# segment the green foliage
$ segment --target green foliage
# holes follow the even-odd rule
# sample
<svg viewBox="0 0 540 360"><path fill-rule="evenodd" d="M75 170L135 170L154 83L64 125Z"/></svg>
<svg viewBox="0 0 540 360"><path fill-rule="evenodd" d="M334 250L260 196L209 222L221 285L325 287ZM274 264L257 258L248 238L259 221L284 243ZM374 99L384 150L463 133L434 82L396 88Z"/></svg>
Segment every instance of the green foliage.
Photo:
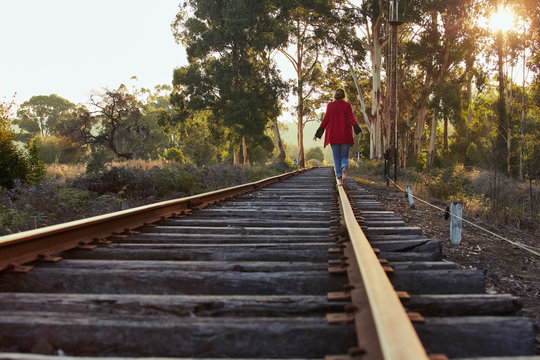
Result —
<svg viewBox="0 0 540 360"><path fill-rule="evenodd" d="M114 166L96 173L92 173L84 179L79 179L75 185L84 189L101 195L106 194L115 194L123 198L129 197L134 198L148 198L156 196L156 191L153 185L152 178L150 174L138 168L130 168Z"/></svg>
<svg viewBox="0 0 540 360"><path fill-rule="evenodd" d="M112 151L116 156L128 159L136 158L142 152L145 145L152 135L151 126L143 115L143 105L136 95L127 90L126 85L122 85L116 90L105 90L90 96L90 106L97 111L90 111L85 107L79 107L74 120L68 124L71 128L67 131L74 135L74 140L95 147L103 147ZM157 119L151 117L150 119L155 120L155 127L157 127Z"/></svg>
<svg viewBox="0 0 540 360"><path fill-rule="evenodd" d="M100 173L106 170L106 163L111 161L113 159L112 155L108 152L102 149L98 149L89 153L86 160L87 164L86 169L86 174L91 175Z"/></svg>
<svg viewBox="0 0 540 360"><path fill-rule="evenodd" d="M19 229L23 227L28 223L29 219L28 215L23 211L22 211L8 207L4 204L0 204L0 235L15 233Z"/></svg>
<svg viewBox="0 0 540 360"><path fill-rule="evenodd" d="M425 185L428 190L430 195L436 198L444 200L460 200L464 198L469 194L471 194L471 182L463 165L458 164L458 165L441 170L433 170L427 178L430 180Z"/></svg>
<svg viewBox="0 0 540 360"><path fill-rule="evenodd" d="M250 142L248 147L249 149L249 159L250 163L264 164L271 159L274 148L274 144L272 140L269 136L259 136L257 142Z"/></svg>
<svg viewBox="0 0 540 360"><path fill-rule="evenodd" d="M63 123L71 114L75 108L75 104L55 94L47 95L41 95L32 97L21 105L17 113L18 117L18 125L22 131L21 134L22 139L26 141L31 138L37 135L44 137L52 135L62 135Z"/></svg>
<svg viewBox="0 0 540 360"><path fill-rule="evenodd" d="M0 118L0 186L9 187L13 187L16 179L26 182L35 183L41 180L45 176L44 164L38 157L39 150L36 143L32 142L26 146L26 152L19 149L14 142L15 136L14 132L10 129L9 120Z"/></svg>
<svg viewBox="0 0 540 360"><path fill-rule="evenodd" d="M165 158L168 160L172 160L181 163L185 163L185 159L183 154L182 151L177 148L173 147L174 148L170 148L166 151Z"/></svg>
<svg viewBox="0 0 540 360"><path fill-rule="evenodd" d="M295 168L292 164L282 163L277 163L269 165L263 166L247 167L243 167L247 173L247 178L250 183L256 181L283 173L288 172L295 170Z"/></svg>
<svg viewBox="0 0 540 360"><path fill-rule="evenodd" d="M11 189L0 188L0 235L54 224L120 210L167 199L182 197L216 189L233 186L290 171L290 167L280 164L256 167L243 167L225 164L217 164L212 166L196 167L190 164L172 162L144 171L143 168L115 166L84 174L78 178L64 183L48 180L33 185L16 181Z"/></svg>
<svg viewBox="0 0 540 360"><path fill-rule="evenodd" d="M46 164L60 163L67 164L74 164L83 160L86 149L78 144L74 144L65 137L49 136L44 138L36 137L34 141L36 142L39 148L39 158Z"/></svg>
<svg viewBox="0 0 540 360"><path fill-rule="evenodd" d="M165 165L160 169L156 169L151 175L154 186L157 192L157 196L160 198L166 197L171 198L180 197L194 194L201 191L200 186L195 189L194 186L199 184L201 179L199 175L195 174L195 169L192 165L175 163L170 163Z"/></svg>
<svg viewBox="0 0 540 360"><path fill-rule="evenodd" d="M351 174L357 174L358 176L381 177L383 176L383 172L384 166L382 162L378 161L365 159L361 159L359 164L351 162L349 168Z"/></svg>
<svg viewBox="0 0 540 360"><path fill-rule="evenodd" d="M324 155L322 150L321 147L315 147L308 149L305 156L306 160L310 160L314 159L319 161L321 164L324 159Z"/></svg>
<svg viewBox="0 0 540 360"><path fill-rule="evenodd" d="M177 121L184 122L194 118L202 111L208 110L208 125L218 129L222 127L228 129L228 134L221 133L237 143L244 137L251 143L259 142L269 121L279 115L280 108L278 100L284 93L285 85L280 79L275 68L268 60L268 51L283 43L285 38L277 39L280 23L273 17L275 8L273 2L240 0L223 3L206 0L194 0L189 2L194 11L193 16L187 19L183 13L178 14L174 27L176 38L185 44L189 65L175 70L173 78L174 90L171 100L178 112ZM182 149L186 158L190 158L187 147Z"/></svg>

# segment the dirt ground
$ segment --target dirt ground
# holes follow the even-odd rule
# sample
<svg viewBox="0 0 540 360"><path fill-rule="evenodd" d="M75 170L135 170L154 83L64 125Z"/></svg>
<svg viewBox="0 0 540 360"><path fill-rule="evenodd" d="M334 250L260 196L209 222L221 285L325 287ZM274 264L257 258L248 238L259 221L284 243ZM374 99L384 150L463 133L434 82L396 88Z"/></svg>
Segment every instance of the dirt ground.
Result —
<svg viewBox="0 0 540 360"><path fill-rule="evenodd" d="M522 299L523 305L522 315L532 319L535 324L535 329L537 336L537 350L540 342L540 257L485 232L469 224L464 223L463 227L461 244L457 245L451 244L449 238L449 220L445 220L443 212L416 200L414 208L410 208L406 195L391 184L388 189L384 183L367 183L363 181L361 185L378 197L388 210L396 213L403 219L408 226L420 226L425 237L442 240L444 259L460 264L464 268L473 268L485 270L486 278L486 292L491 294L502 293L512 294ZM537 236L523 231L506 226L499 227L486 221L469 217L464 214L465 219L494 233L516 242L536 247L540 246L540 242ZM445 209L448 204L434 203L437 207Z"/></svg>

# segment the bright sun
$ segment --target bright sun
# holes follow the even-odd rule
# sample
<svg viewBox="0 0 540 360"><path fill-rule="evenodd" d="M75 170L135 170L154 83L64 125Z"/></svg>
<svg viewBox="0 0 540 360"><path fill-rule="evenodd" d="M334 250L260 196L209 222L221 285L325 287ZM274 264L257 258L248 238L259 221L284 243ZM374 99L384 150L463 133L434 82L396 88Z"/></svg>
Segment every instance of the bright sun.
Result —
<svg viewBox="0 0 540 360"><path fill-rule="evenodd" d="M493 13L489 19L488 24L489 28L495 31L501 31L506 32L511 29L514 25L515 17L514 19L514 14L511 9L504 7L499 7L497 12Z"/></svg>

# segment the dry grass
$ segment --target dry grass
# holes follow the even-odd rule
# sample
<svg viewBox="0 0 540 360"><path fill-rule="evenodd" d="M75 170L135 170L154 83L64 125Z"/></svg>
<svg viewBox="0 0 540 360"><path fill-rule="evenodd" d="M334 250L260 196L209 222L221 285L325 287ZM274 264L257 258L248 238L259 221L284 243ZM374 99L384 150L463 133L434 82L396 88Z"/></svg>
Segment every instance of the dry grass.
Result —
<svg viewBox="0 0 540 360"><path fill-rule="evenodd" d="M77 177L85 173L86 168L86 164L52 164L47 167L46 172L48 178L54 179L64 183L68 179L72 179Z"/></svg>
<svg viewBox="0 0 540 360"><path fill-rule="evenodd" d="M86 163L80 164L52 164L47 167L46 172L48 178L57 180L61 182L64 182L69 179L73 179L79 177L85 173L86 169ZM121 161L114 161L106 164L107 168L115 167L134 168L138 168L147 171L156 168L160 168L169 161L153 160L133 159L135 160Z"/></svg>
<svg viewBox="0 0 540 360"><path fill-rule="evenodd" d="M533 183L532 196L531 200L527 181L522 183L499 172L496 177L494 172L481 169L472 169L458 164L450 168L444 169L437 169L427 172L418 172L411 170L400 170L398 178L398 185L404 190L410 184L414 195L438 206L444 208L452 201L462 201L465 213L471 216L483 218L496 223L510 225L536 233L540 232L540 210L538 206L540 195L540 188L536 182ZM351 174L367 178L367 181L383 184L386 182L383 176L382 164L375 164L371 162L362 162L359 167L351 167Z"/></svg>

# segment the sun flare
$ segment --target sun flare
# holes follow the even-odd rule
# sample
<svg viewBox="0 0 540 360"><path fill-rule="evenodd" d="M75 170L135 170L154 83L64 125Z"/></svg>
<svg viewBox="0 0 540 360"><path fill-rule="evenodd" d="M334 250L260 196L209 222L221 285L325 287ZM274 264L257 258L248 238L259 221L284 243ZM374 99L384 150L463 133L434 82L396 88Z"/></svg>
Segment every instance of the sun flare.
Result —
<svg viewBox="0 0 540 360"><path fill-rule="evenodd" d="M504 7L499 7L497 12L493 13L489 19L488 25L490 29L494 31L498 31L507 32L514 26L515 18L514 14L511 9Z"/></svg>

